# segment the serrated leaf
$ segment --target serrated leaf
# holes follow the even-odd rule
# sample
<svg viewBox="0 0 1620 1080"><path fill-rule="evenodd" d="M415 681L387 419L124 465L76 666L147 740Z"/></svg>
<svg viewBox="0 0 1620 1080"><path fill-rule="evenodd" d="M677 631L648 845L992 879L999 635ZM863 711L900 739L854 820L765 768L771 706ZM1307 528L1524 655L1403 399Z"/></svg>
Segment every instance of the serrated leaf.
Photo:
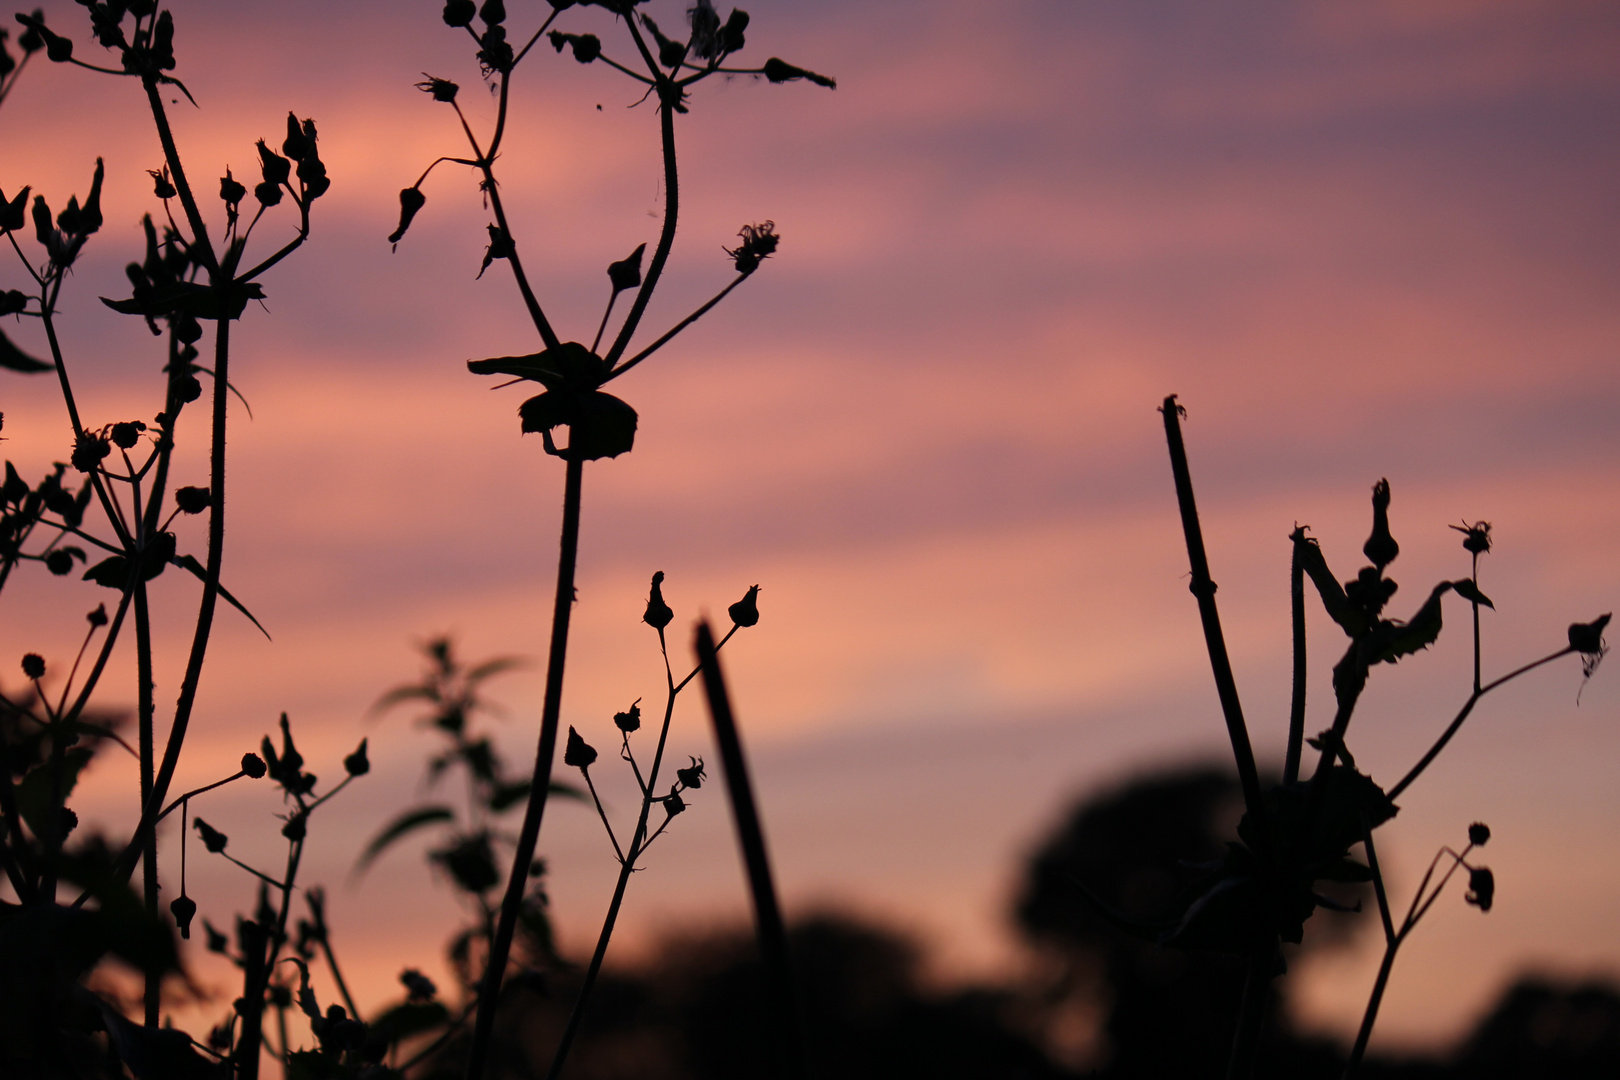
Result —
<svg viewBox="0 0 1620 1080"><path fill-rule="evenodd" d="M1411 620L1404 624L1392 621L1383 621L1374 629L1370 644L1370 663L1385 662L1393 663L1406 656L1426 648L1436 640L1443 626L1441 597L1453 588L1453 582L1443 581L1436 585L1428 598Z"/></svg>
<svg viewBox="0 0 1620 1080"><path fill-rule="evenodd" d="M406 812L387 825L369 844L356 863L356 872L361 872L385 849L401 838L426 825L454 821L455 815L451 808L441 805L431 805Z"/></svg>
<svg viewBox="0 0 1620 1080"><path fill-rule="evenodd" d="M1478 589L1477 584L1471 579L1461 579L1451 583L1453 590L1460 596L1475 603L1494 609L1494 603Z"/></svg>

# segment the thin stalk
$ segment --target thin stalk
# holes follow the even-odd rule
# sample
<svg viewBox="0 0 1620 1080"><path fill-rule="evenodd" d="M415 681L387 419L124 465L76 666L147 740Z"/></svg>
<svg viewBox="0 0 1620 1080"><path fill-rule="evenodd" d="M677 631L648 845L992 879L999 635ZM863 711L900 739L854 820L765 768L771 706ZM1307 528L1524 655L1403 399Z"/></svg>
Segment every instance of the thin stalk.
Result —
<svg viewBox="0 0 1620 1080"><path fill-rule="evenodd" d="M151 797L155 756L153 723L155 711L152 654L152 639L146 582L137 574L133 591L136 627L139 771L140 803L143 807ZM156 918L158 912L158 889L156 828L146 831L141 851L143 901L149 916ZM145 1027L156 1029L159 1025L161 974L150 970L146 973L143 997Z"/></svg>
<svg viewBox="0 0 1620 1080"><path fill-rule="evenodd" d="M633 18L626 18L626 24L653 75L660 98L659 111L665 197L664 214L660 236L652 259L629 312L604 360L610 372L627 349L662 273L674 241L679 211L679 179L676 153L673 102L664 98L665 93L673 93L677 98L681 91L667 76L663 75L647 47Z"/></svg>
<svg viewBox="0 0 1620 1080"><path fill-rule="evenodd" d="M136 853L154 826L175 771L194 706L218 598L224 539L226 429L229 397L228 385L230 332L230 319L217 320L210 453L210 497L207 561L205 566L204 585L192 642L164 754L135 833L116 864L115 871L126 877L132 870Z"/></svg>
<svg viewBox="0 0 1620 1080"><path fill-rule="evenodd" d="M1352 1080L1357 1075L1376 1020L1381 1001L1389 980L1396 954L1404 936L1397 936L1388 942L1358 1033L1343 1074L1343 1080Z"/></svg>
<svg viewBox="0 0 1620 1080"><path fill-rule="evenodd" d="M1254 825L1257 844L1263 856L1270 845L1256 764L1242 711L1214 597L1217 587L1211 579L1179 422L1180 409L1173 394L1164 399L1162 412L1191 570L1190 589L1197 599L1210 661L1244 796L1245 806Z"/></svg>
<svg viewBox="0 0 1620 1080"><path fill-rule="evenodd" d="M1305 723L1307 680L1306 636L1303 555L1300 547L1305 541L1303 528L1297 527L1291 537L1293 544L1291 566L1291 606L1293 645L1293 679L1289 727L1283 777L1284 784L1293 784L1298 780Z"/></svg>
<svg viewBox="0 0 1620 1080"><path fill-rule="evenodd" d="M798 1080L808 1080L809 1071L786 932L780 911L745 758L712 634L706 620L697 629L696 647L718 748L752 895L758 943L778 1005L779 1046L785 1072Z"/></svg>
<svg viewBox="0 0 1620 1080"><path fill-rule="evenodd" d="M1265 966L1267 958L1252 956L1247 960L1245 982L1236 1031L1226 1074L1227 1080L1245 1080L1253 1076L1257 1062L1271 982L1271 977Z"/></svg>
<svg viewBox="0 0 1620 1080"><path fill-rule="evenodd" d="M489 1054L500 990L546 805L557 737L577 558L583 463L578 457L569 456L566 467L562 530L543 711L530 793L495 934L491 938L487 966L480 989L477 1014L468 1063L467 1080L481 1080Z"/></svg>
<svg viewBox="0 0 1620 1080"><path fill-rule="evenodd" d="M1474 668L1473 687L1477 693L1481 688L1481 645L1479 604L1477 600L1472 600L1473 646ZM1478 596L1478 552L1471 552L1472 558L1472 568L1471 579L1475 587L1475 592Z"/></svg>
<svg viewBox="0 0 1620 1080"><path fill-rule="evenodd" d="M1481 687L1471 694L1458 714L1429 750L1389 792L1389 799L1394 800L1416 779L1439 754L1465 721L1481 697L1507 682L1536 668L1575 651L1574 647L1565 647L1547 656L1525 665Z"/></svg>

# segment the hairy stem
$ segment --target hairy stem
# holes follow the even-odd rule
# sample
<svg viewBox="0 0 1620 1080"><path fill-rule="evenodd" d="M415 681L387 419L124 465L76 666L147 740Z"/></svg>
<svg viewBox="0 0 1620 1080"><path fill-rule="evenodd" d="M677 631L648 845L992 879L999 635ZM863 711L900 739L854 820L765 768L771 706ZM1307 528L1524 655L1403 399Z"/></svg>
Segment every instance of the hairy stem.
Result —
<svg viewBox="0 0 1620 1080"><path fill-rule="evenodd" d="M1305 720L1307 683L1307 668L1303 554L1300 547L1305 541L1303 528L1296 527L1291 538L1293 542L1291 565L1291 608L1293 643L1293 659L1291 708L1283 776L1284 784L1297 782L1302 754Z"/></svg>

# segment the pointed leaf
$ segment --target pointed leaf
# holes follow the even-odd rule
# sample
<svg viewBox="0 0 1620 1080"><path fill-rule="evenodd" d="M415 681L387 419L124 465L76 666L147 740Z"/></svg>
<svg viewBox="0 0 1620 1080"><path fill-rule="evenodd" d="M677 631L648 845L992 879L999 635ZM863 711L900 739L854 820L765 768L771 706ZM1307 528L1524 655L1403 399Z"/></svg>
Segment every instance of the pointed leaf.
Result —
<svg viewBox="0 0 1620 1080"><path fill-rule="evenodd" d="M1494 603L1478 589L1477 584L1471 579L1461 579L1451 583L1453 590L1460 596L1475 603L1494 609Z"/></svg>
<svg viewBox="0 0 1620 1080"><path fill-rule="evenodd" d="M1349 636L1355 637L1367 631L1366 618L1350 604L1343 588L1329 569L1319 546L1314 540L1302 536L1294 541L1300 553L1302 566L1317 589L1327 613Z"/></svg>
<svg viewBox="0 0 1620 1080"><path fill-rule="evenodd" d="M251 621L269 641L273 639L253 615L221 584L218 588L219 595ZM204 567L192 555L184 555L170 560L176 565L189 571L200 581L206 582L207 575Z"/></svg>
<svg viewBox="0 0 1620 1080"><path fill-rule="evenodd" d="M17 347L0 330L0 368L26 373L35 373L51 370L53 365L30 356Z"/></svg>
<svg viewBox="0 0 1620 1080"><path fill-rule="evenodd" d="M454 821L454 812L448 807L440 805L431 805L408 811L386 826L369 844L356 863L356 871L361 872L385 849L404 836L424 826L436 823Z"/></svg>
<svg viewBox="0 0 1620 1080"><path fill-rule="evenodd" d="M1369 643L1371 647L1371 662L1396 662L1403 656L1409 655L1426 648L1436 640L1442 628L1441 597L1454 586L1451 582L1443 581L1434 587L1428 599L1410 621L1404 624L1392 621L1383 621L1375 629Z"/></svg>

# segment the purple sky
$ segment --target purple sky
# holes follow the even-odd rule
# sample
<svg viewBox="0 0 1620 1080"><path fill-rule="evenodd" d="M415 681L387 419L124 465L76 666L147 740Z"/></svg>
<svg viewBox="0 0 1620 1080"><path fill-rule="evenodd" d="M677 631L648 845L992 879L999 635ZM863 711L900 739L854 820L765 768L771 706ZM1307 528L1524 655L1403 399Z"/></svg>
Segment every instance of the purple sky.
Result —
<svg viewBox="0 0 1620 1080"><path fill-rule="evenodd" d="M1308 522L1341 577L1359 567L1370 484L1387 475L1395 493L1397 615L1468 566L1450 522L1490 519L1499 545L1484 561L1487 675L1561 646L1566 625L1618 606L1620 313L1620 10L1597 4L783 3L755 3L746 59L775 55L838 76L840 86L705 83L682 122L683 216L675 256L646 326L661 331L730 278L721 248L744 221L775 220L781 252L717 311L616 387L642 415L635 453L587 470L579 601L564 720L605 741L611 712L660 685L653 635L637 623L651 571L663 569L680 628L760 582L763 621L726 650L790 910L846 904L922 935L947 976L1002 971L1018 960L1004 917L1018 863L1074 796L1135 770L1224 752L1155 407L1178 392L1234 662L1263 758L1279 760L1287 701L1287 533ZM410 87L425 71L459 80L472 116L491 114L465 44L428 3L176 4L178 71L203 107L173 112L194 175L251 171L254 138L276 135L288 108L317 120L333 182L306 250L267 277L268 310L247 313L232 378L254 407L234 414L227 583L269 627L275 643L223 614L181 783L206 782L290 711L309 757L329 764L369 733L377 769L317 838L308 880L328 880L365 1000L381 1001L403 963L433 968L453 916L446 892L402 849L353 889L341 882L364 839L414 797L429 740L397 718L369 728L361 716L380 690L415 674L412 643L450 631L468 656L544 652L562 470L517 429L518 387L490 394L462 361L538 348L503 266L475 281L487 221L470 177L441 169L409 237L390 254L397 192L437 155L461 150L451 114ZM1574 660L1490 697L1385 832L1396 894L1476 817L1489 820L1500 901L1488 917L1448 899L1402 953L1379 1037L1408 1044L1453 1036L1526 964L1575 973L1620 969L1616 682L1605 670L1584 690ZM658 231L656 115L616 73L542 50L517 73L513 127L500 172L521 250L563 338L590 338L604 297L603 268ZM41 63L0 111L0 190L31 184L60 204L107 158L106 225L66 292L65 346L91 423L150 414L161 360L151 338L93 298L121 294L159 154L135 86ZM1435 649L1377 674L1352 734L1358 763L1388 784L1405 771L1467 694L1469 647L1461 603ZM624 927L627 956L668 927L745 911L721 800L705 792L636 882ZM612 855L587 812L560 805L544 834L562 942L583 948L610 884ZM101 591L30 574L0 600L0 655L64 652ZM66 422L53 384L8 376L0 385L8 456L28 475L67 453ZM1351 1026L1376 965L1372 937L1301 974L1309 1016L1338 1032ZM195 588L171 574L161 581L159 702L172 701ZM530 754L542 680L537 670L499 685L513 763ZM272 858L267 792L222 792L209 816ZM128 816L133 770L109 759L86 794L109 829ZM251 881L219 873L197 894L217 924L251 901ZM1325 709L1338 632L1313 611L1313 709ZM705 752L696 701L678 716L675 753ZM566 14L623 53L605 12ZM76 5L46 8L91 53ZM131 699L132 673L108 684L108 702ZM654 17L678 25L681 5L657 0ZM40 353L37 325L6 330ZM515 26L545 6L511 4Z"/></svg>

